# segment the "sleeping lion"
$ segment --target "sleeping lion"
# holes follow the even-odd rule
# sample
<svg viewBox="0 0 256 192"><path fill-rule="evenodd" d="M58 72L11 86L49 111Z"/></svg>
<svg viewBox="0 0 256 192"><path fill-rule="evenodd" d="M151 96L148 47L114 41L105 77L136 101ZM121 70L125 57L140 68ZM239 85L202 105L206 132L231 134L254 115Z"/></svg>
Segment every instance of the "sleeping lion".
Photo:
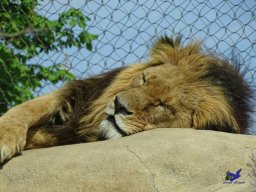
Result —
<svg viewBox="0 0 256 192"><path fill-rule="evenodd" d="M25 149L43 148L52 146L113 139L156 128L192 128L202 130L208 129L236 133L245 133L247 128L250 109L249 101L251 93L250 89L239 69L225 60L220 59L213 55L201 51L199 42L191 43L182 47L180 38L173 39L166 36L158 39L151 51L151 57L147 62L140 64L135 64L116 69L100 75L83 80L71 81L58 90L34 99L12 108L0 118L0 163L8 160Z"/></svg>

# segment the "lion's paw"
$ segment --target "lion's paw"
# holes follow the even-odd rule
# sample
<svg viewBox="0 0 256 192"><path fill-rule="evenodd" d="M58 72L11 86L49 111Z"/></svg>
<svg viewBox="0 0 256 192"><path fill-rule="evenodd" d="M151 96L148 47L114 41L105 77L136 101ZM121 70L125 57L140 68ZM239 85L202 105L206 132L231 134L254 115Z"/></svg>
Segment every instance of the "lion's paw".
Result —
<svg viewBox="0 0 256 192"><path fill-rule="evenodd" d="M0 164L10 159L15 155L21 154L25 145L25 141L26 139L24 136L24 138L16 134L4 133L5 134L1 133L3 131L0 131Z"/></svg>

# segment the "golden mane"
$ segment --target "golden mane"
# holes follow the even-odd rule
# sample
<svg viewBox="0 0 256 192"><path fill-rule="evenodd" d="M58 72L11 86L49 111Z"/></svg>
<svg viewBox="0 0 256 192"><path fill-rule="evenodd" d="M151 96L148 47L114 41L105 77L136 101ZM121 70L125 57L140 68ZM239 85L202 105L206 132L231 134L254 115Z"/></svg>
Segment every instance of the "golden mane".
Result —
<svg viewBox="0 0 256 192"><path fill-rule="evenodd" d="M224 69L233 70L226 62L212 55L201 52L201 42L197 41L184 46L181 45L181 39L177 38L174 40L167 37L163 37L156 42L151 51L151 58L147 63L134 64L124 68L119 72L100 96L91 103L90 107L90 113L82 118L80 122L83 128L79 130L79 134L84 135L89 135L92 130L92 136L96 132L102 119L106 117L105 108L107 104L116 94L125 90L129 87L130 81L148 67L159 65L166 63L178 66L182 69L184 74L189 82L199 82L204 89L203 91L207 90L206 87L213 86L212 79L203 83L203 79L209 74L209 69L211 65L218 66ZM199 111L195 115L200 117L194 119L194 126L198 129L204 129L213 125L217 125L221 128L226 126L226 123L239 133L242 132L244 128L239 127L239 122L235 119L236 115L234 111L230 107L228 99L222 87L217 87L215 96L203 98L205 102L200 102ZM238 79L239 83L243 79ZM215 112L219 110L219 114ZM249 93L249 90L245 91Z"/></svg>
<svg viewBox="0 0 256 192"><path fill-rule="evenodd" d="M91 103L90 108L91 113L85 116L81 119L80 123L90 129L83 128L78 132L82 135L88 135L88 131L93 131L91 130L97 131L98 128L101 121L106 115L105 113L104 115L105 108L108 102L118 93L125 90L129 86L131 79L132 79L138 74L142 72L143 70L151 65L150 63L147 63L143 64L134 64L127 67L120 71L120 73L113 79L111 83L104 91L100 97L95 100Z"/></svg>
<svg viewBox="0 0 256 192"><path fill-rule="evenodd" d="M11 158L16 154L21 153L24 148L29 149L76 143L96 141L121 137L152 129L163 127L171 128L178 127L186 127L198 129L206 129L237 133L245 133L249 122L249 114L251 110L250 99L252 95L252 91L237 67L214 55L203 52L199 41L183 46L180 38L173 39L168 37L161 37L154 45L151 51L149 62L135 64L112 70L103 74L82 80L75 80L68 83L62 88L53 92L26 102L11 109L0 118L0 163Z"/></svg>

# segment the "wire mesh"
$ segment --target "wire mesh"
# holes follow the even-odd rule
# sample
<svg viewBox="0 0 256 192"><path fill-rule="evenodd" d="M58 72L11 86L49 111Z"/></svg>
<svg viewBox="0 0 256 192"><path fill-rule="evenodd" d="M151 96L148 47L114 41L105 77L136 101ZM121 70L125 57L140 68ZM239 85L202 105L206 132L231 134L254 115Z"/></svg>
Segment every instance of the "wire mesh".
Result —
<svg viewBox="0 0 256 192"><path fill-rule="evenodd" d="M78 78L82 78L109 70L113 68L136 62L140 62L146 60L148 56L148 50L156 38L165 34L174 36L178 34L182 36L185 43L190 40L200 39L203 40L204 49L210 50L227 58L231 58L234 53L238 56L241 63L248 71L246 78L252 87L256 87L256 1L250 0L217 0L213 1L207 0L195 0L191 1L179 0L132 0L128 1L116 0L87 1L63 0L43 0L36 8L37 13L47 18L52 19L58 18L59 14L71 8L82 10L85 15L90 17L91 21L86 23L90 32L98 35L98 39L93 42L93 49L91 52L84 48L79 49L75 47L64 49L58 52L53 51L46 54L41 54L31 60L36 63L49 66L57 63L61 63ZM54 85L45 80L43 88L38 88L33 92L37 96L55 89L63 85L63 81Z"/></svg>
<svg viewBox="0 0 256 192"><path fill-rule="evenodd" d="M63 63L70 66L70 69L79 77L84 77L102 72L109 69L127 64L145 60L147 57L148 50L154 40L159 36L164 34L173 35L181 34L184 40L199 39L203 40L205 47L229 58L231 58L233 50L240 55L241 63L251 68L249 82L254 83L256 69L253 65L256 59L256 2L250 0L228 1L217 0L215 1L185 1L143 0L121 1L112 0L108 1L87 1L83 2L73 1L45 1L38 8L38 12L48 18L56 17L60 12L72 7L83 10L85 14L89 16L92 20L88 24L89 31L100 36L93 45L93 52L82 49L78 50L74 48L58 53L52 53L46 56L40 56L37 63L43 63L48 62L52 64L61 59Z"/></svg>

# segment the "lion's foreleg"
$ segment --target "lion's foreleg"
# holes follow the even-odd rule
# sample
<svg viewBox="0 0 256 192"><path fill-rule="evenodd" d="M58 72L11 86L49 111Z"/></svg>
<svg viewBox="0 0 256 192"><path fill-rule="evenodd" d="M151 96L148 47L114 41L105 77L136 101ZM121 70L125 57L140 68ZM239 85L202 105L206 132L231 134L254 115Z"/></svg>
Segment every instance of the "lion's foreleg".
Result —
<svg viewBox="0 0 256 192"><path fill-rule="evenodd" d="M23 149L26 142L26 135L29 128L41 123L44 121L61 106L62 102L61 96L62 90L58 90L51 93L45 95L26 102L10 109L7 113L0 117L0 163L4 161L9 159L16 154L21 153Z"/></svg>
<svg viewBox="0 0 256 192"><path fill-rule="evenodd" d="M82 141L81 139L72 128L54 127L47 127L41 126L37 127L34 127L28 130L27 137L25 148L26 149L44 148L49 147L60 145L70 144L79 143Z"/></svg>

